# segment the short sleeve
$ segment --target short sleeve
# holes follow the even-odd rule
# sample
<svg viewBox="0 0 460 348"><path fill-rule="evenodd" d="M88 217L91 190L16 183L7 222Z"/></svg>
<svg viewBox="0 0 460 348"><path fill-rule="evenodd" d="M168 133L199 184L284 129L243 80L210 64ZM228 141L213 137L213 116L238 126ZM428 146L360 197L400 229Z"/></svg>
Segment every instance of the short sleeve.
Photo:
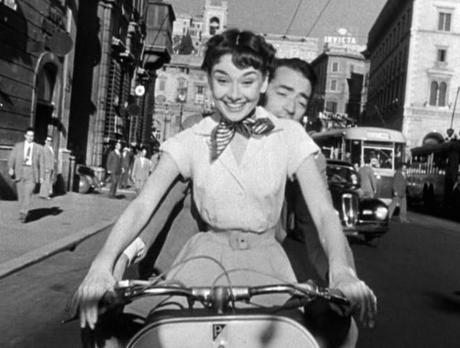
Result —
<svg viewBox="0 0 460 348"><path fill-rule="evenodd" d="M146 253L146 247L144 242L138 236L123 252L123 253L128 259L128 263L130 266L133 262L136 263L145 257Z"/></svg>
<svg viewBox="0 0 460 348"><path fill-rule="evenodd" d="M165 153L169 154L176 164L178 168L181 175L186 179L191 177L191 164L194 141L193 134L189 129L184 131L183 131L168 139L161 145L160 150Z"/></svg>
<svg viewBox="0 0 460 348"><path fill-rule="evenodd" d="M287 146L288 164L287 168L288 170L288 175L291 179L305 159L311 155L319 153L320 149L314 142L301 125L295 121L287 120L284 126L285 137Z"/></svg>

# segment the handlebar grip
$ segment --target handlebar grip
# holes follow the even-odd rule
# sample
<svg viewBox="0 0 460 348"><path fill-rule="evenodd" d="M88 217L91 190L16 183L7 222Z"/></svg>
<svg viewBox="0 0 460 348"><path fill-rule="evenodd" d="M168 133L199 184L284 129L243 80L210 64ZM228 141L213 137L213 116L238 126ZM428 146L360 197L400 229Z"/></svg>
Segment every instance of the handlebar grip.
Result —
<svg viewBox="0 0 460 348"><path fill-rule="evenodd" d="M99 303L99 306L103 312L109 310L119 307L120 307L128 303L130 301L125 297L124 297L122 292L118 291L109 291L111 292L106 292L102 298Z"/></svg>

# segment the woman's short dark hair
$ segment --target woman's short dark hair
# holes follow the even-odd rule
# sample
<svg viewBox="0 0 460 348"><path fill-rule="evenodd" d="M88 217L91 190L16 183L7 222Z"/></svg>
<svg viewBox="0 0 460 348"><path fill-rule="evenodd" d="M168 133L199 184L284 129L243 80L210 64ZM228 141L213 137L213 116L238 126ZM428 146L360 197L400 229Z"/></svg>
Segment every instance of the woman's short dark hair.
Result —
<svg viewBox="0 0 460 348"><path fill-rule="evenodd" d="M214 65L218 63L222 56L228 54L232 54L232 61L234 65L241 69L251 67L262 72L265 75L269 73L275 56L275 50L273 46L265 41L261 35L257 35L250 31L241 31L237 29L229 29L221 33L211 37L206 44L206 51L202 66L203 70L210 74Z"/></svg>
<svg viewBox="0 0 460 348"><path fill-rule="evenodd" d="M313 69L309 63L301 59L297 58L284 58L280 59L275 59L272 65L269 78L270 80L273 79L276 74L276 70L279 68L284 67L291 69L300 73L309 81L313 89L317 82L317 77Z"/></svg>

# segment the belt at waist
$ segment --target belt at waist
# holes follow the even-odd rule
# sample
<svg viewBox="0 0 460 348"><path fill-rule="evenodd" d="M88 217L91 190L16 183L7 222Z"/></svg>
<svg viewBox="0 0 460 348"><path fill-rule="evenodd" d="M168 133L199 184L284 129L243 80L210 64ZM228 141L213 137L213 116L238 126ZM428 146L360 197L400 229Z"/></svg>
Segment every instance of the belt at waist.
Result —
<svg viewBox="0 0 460 348"><path fill-rule="evenodd" d="M24 167L32 167L32 165L26 164L21 165Z"/></svg>
<svg viewBox="0 0 460 348"><path fill-rule="evenodd" d="M222 244L229 245L232 249L237 250L244 250L257 248L265 246L276 242L275 235L275 228L271 228L261 233L250 232L246 231L234 230L218 231L214 231L206 232L211 234L216 241Z"/></svg>

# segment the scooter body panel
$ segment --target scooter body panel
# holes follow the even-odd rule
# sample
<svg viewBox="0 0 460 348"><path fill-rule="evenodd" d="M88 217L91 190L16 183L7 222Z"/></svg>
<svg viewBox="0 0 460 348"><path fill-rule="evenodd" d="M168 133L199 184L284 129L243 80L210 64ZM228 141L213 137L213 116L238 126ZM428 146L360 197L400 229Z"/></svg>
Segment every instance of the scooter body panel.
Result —
<svg viewBox="0 0 460 348"><path fill-rule="evenodd" d="M306 328L294 320L285 316L265 315L235 315L173 318L163 319L152 323L143 328L131 341L127 347L131 348L237 348L278 348L282 347L297 348L320 348L315 340Z"/></svg>

